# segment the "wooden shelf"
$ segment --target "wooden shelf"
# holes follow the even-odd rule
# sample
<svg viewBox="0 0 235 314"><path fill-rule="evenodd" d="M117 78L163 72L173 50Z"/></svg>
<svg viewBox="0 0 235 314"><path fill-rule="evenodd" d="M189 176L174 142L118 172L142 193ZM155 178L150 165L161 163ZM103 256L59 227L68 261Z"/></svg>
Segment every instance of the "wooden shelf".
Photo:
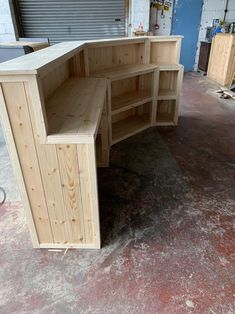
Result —
<svg viewBox="0 0 235 314"><path fill-rule="evenodd" d="M179 64L169 63L158 62L157 64L156 62L156 65L160 71L178 71L183 68L183 65Z"/></svg>
<svg viewBox="0 0 235 314"><path fill-rule="evenodd" d="M93 142L97 132L103 108L106 92L107 83L105 79L89 78L77 78L70 78L64 82L46 102L45 107L47 108L47 112L49 132L47 139L49 143L55 143L59 144L68 143L80 143Z"/></svg>
<svg viewBox="0 0 235 314"><path fill-rule="evenodd" d="M158 125L165 125L167 124L168 126L169 122L171 126L172 125L174 124L174 114L162 113L158 113L156 122L157 122Z"/></svg>
<svg viewBox="0 0 235 314"><path fill-rule="evenodd" d="M117 122L113 123L112 134L112 143L114 144L131 136L151 126L149 114L142 114L144 115L132 116Z"/></svg>
<svg viewBox="0 0 235 314"><path fill-rule="evenodd" d="M112 104L112 115L116 114L134 107L144 104L144 103L152 101L151 91L135 91L131 92L125 93L119 96L113 97L111 102Z"/></svg>
<svg viewBox="0 0 235 314"><path fill-rule="evenodd" d="M95 73L92 73L91 76L96 77L103 77L108 78L112 81L123 79L130 77L139 75L149 73L155 70L157 67L156 65L148 64L135 64L133 65L128 65L116 66L112 68L106 69L103 71Z"/></svg>
<svg viewBox="0 0 235 314"><path fill-rule="evenodd" d="M159 90L159 93L157 98L159 99L157 100L173 100L177 98L177 96L176 91L174 91L166 89L161 89L163 90Z"/></svg>
<svg viewBox="0 0 235 314"><path fill-rule="evenodd" d="M156 124L159 125L175 125L176 111L176 100L171 100L167 99L169 100L164 100L158 101L157 107Z"/></svg>

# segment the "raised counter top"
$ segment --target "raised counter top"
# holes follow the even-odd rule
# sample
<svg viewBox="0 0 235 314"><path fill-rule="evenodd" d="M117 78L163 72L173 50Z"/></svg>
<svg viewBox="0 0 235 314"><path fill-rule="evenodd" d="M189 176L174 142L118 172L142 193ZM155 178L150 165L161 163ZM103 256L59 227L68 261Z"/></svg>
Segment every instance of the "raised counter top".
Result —
<svg viewBox="0 0 235 314"><path fill-rule="evenodd" d="M85 47L92 47L106 44L109 45L115 45L115 43L124 42L124 43L143 42L149 39L155 41L173 41L183 37L181 36L144 36L142 37L131 37L112 39L91 40L87 41L79 41L63 42L35 52L8 61L0 64L0 75L7 75L16 74L20 75L37 74L41 75L44 71L48 70L48 66L62 61L67 60L77 53L77 52Z"/></svg>

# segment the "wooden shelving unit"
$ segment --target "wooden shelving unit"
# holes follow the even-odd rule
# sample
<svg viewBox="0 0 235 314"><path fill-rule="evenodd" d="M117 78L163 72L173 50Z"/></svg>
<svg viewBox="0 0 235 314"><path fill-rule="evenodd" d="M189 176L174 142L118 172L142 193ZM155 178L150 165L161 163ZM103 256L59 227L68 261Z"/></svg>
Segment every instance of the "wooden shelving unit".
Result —
<svg viewBox="0 0 235 314"><path fill-rule="evenodd" d="M63 84L52 93L52 95L45 100L45 104L47 117L48 131L48 135L47 137L48 143L80 143L94 140L93 139L94 135L96 136L103 109L107 84L103 79L95 78L81 78L73 77L67 79Z"/></svg>
<svg viewBox="0 0 235 314"><path fill-rule="evenodd" d="M153 100L156 98L155 90L153 87L153 77L157 67L152 65L139 64L137 65L125 65L113 68L97 74L97 77L106 77L109 79L110 91L110 141L112 145L135 134L151 126L152 117L154 102Z"/></svg>
<svg viewBox="0 0 235 314"><path fill-rule="evenodd" d="M160 65L158 68L158 88L157 97L156 119L156 125L164 126L177 125L178 115L179 100L182 82L183 72L183 67L180 65Z"/></svg>
<svg viewBox="0 0 235 314"><path fill-rule="evenodd" d="M28 55L0 64L0 113L1 121L19 184L33 245L36 248L100 248L101 244L98 197L97 167L107 167L109 163L109 152L112 145L150 127L158 125L177 125L180 92L183 73L183 68L179 63L181 36L146 36L131 38L109 39L104 40L61 43Z"/></svg>

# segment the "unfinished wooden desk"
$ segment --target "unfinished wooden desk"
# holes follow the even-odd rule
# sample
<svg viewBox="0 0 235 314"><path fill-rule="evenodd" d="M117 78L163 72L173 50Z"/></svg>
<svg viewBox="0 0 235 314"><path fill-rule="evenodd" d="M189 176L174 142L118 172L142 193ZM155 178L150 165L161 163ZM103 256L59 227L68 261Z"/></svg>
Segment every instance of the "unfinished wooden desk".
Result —
<svg viewBox="0 0 235 314"><path fill-rule="evenodd" d="M150 37L128 38L82 42L66 42L45 49L4 63L0 65L0 109L1 121L21 193L31 236L34 247L43 248L100 248L100 233L96 167L109 165L109 150L112 145L149 127L157 125L177 125L179 100L184 68L179 63L181 36L167 37Z"/></svg>

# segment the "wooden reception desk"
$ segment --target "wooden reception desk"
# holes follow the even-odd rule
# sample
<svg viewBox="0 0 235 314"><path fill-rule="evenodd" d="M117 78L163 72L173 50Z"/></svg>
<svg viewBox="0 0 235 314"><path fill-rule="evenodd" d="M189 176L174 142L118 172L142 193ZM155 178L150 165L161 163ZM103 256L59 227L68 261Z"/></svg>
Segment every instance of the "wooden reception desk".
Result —
<svg viewBox="0 0 235 314"><path fill-rule="evenodd" d="M179 64L181 36L160 36L116 39L84 42L64 42L45 49L1 64L0 69L0 108L1 122L21 193L33 245L37 248L101 248L96 166L109 166L109 148L114 144L152 126L163 125L177 125L179 100L183 74L183 66Z"/></svg>

